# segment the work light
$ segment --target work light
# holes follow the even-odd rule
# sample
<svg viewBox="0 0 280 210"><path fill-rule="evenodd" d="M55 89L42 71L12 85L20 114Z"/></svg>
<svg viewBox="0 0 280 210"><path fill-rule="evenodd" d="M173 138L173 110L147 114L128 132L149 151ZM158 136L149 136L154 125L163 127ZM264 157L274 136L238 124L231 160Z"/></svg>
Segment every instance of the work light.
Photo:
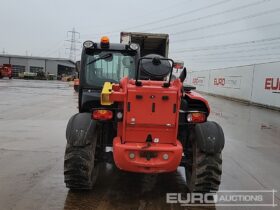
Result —
<svg viewBox="0 0 280 210"><path fill-rule="evenodd" d="M88 40L89 41L85 41L83 44L84 47L87 48L91 48L95 45L94 44L93 42Z"/></svg>
<svg viewBox="0 0 280 210"><path fill-rule="evenodd" d="M138 44L132 43L129 45L130 49L135 50L137 50L139 48Z"/></svg>

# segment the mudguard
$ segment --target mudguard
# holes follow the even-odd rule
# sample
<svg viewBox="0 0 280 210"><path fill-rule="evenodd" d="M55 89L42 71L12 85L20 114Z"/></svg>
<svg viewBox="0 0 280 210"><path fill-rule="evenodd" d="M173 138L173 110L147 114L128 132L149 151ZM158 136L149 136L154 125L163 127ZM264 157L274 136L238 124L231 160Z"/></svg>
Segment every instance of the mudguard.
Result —
<svg viewBox="0 0 280 210"><path fill-rule="evenodd" d="M195 105L196 104L199 103L199 102L204 105L206 109L205 111L207 111L207 115L209 115L210 111L210 108L207 100L200 95L199 93L192 91L188 92L185 93L185 94L188 99L193 101ZM193 103L188 104L190 105Z"/></svg>
<svg viewBox="0 0 280 210"><path fill-rule="evenodd" d="M71 117L68 123L66 131L66 135L67 143L73 146L82 146L89 145L92 141L94 138L94 133L96 125L96 121L92 120L91 118L91 114L89 113L77 113Z"/></svg>
<svg viewBox="0 0 280 210"><path fill-rule="evenodd" d="M218 123L211 121L209 121L204 123L198 124L195 127L195 133L197 144L200 150L208 154L212 154L221 153L224 147L225 141L224 135L223 131L221 127Z"/></svg>

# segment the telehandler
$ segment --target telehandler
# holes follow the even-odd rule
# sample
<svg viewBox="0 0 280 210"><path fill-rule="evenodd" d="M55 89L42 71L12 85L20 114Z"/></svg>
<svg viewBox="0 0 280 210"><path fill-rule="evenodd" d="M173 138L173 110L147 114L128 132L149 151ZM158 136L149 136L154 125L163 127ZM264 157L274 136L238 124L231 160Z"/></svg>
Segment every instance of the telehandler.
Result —
<svg viewBox="0 0 280 210"><path fill-rule="evenodd" d="M152 43L156 53L152 53L150 48L145 55L145 44L149 37L144 34L141 44L132 42L124 43L110 43L109 37L102 37L99 43L88 41L84 42L81 61L79 96L79 113L72 116L68 123L66 133L67 141L64 164L64 172L66 187L73 189L94 189L94 185L98 180L98 176L100 164L107 162L114 164L118 169L129 172L153 174L158 173L170 173L176 171L179 166L185 167L187 187L190 192L214 192L218 190L221 181L222 167L222 152L224 145L224 135L222 129L216 122L208 121L210 109L207 101L189 86L182 86L187 74L185 68L177 79L171 81L172 71L175 65L172 59L167 58L166 47L161 48L161 44L166 42L158 42L154 39Z"/></svg>

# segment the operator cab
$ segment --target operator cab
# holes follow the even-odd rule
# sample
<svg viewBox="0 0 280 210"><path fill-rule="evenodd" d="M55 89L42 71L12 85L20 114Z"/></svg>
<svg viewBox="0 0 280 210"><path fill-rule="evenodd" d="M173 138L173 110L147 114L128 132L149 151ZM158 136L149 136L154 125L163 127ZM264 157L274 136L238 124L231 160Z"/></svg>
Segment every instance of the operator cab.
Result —
<svg viewBox="0 0 280 210"><path fill-rule="evenodd" d="M79 108L80 112L90 112L92 107L100 107L100 94L102 89L105 82L119 83L120 80L125 77L131 78L135 77L137 62L139 60L140 54L139 46L133 43L129 44L124 44L110 43L109 38L107 37L102 37L100 43L95 43L91 41L85 41L83 45L81 64L80 84L79 95Z"/></svg>

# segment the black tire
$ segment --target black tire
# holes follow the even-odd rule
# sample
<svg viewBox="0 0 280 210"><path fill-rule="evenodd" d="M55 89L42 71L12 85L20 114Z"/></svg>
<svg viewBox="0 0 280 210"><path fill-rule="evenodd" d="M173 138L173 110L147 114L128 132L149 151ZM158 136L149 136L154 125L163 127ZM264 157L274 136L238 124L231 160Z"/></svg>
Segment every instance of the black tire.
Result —
<svg viewBox="0 0 280 210"><path fill-rule="evenodd" d="M191 148L189 148L189 158L185 167L187 185L189 192L200 192L205 193L218 191L221 182L222 166L222 154L220 153L212 154L208 154L203 152L199 149L195 140L195 136L191 136L190 141L191 139Z"/></svg>
<svg viewBox="0 0 280 210"><path fill-rule="evenodd" d="M95 157L96 139L90 144L83 146L74 146L67 143L65 152L64 165L64 175L65 179L66 187L74 190L77 189L84 189L88 190L92 189L97 179L99 171L99 167L96 161L95 162ZM93 137L97 138L97 132Z"/></svg>

